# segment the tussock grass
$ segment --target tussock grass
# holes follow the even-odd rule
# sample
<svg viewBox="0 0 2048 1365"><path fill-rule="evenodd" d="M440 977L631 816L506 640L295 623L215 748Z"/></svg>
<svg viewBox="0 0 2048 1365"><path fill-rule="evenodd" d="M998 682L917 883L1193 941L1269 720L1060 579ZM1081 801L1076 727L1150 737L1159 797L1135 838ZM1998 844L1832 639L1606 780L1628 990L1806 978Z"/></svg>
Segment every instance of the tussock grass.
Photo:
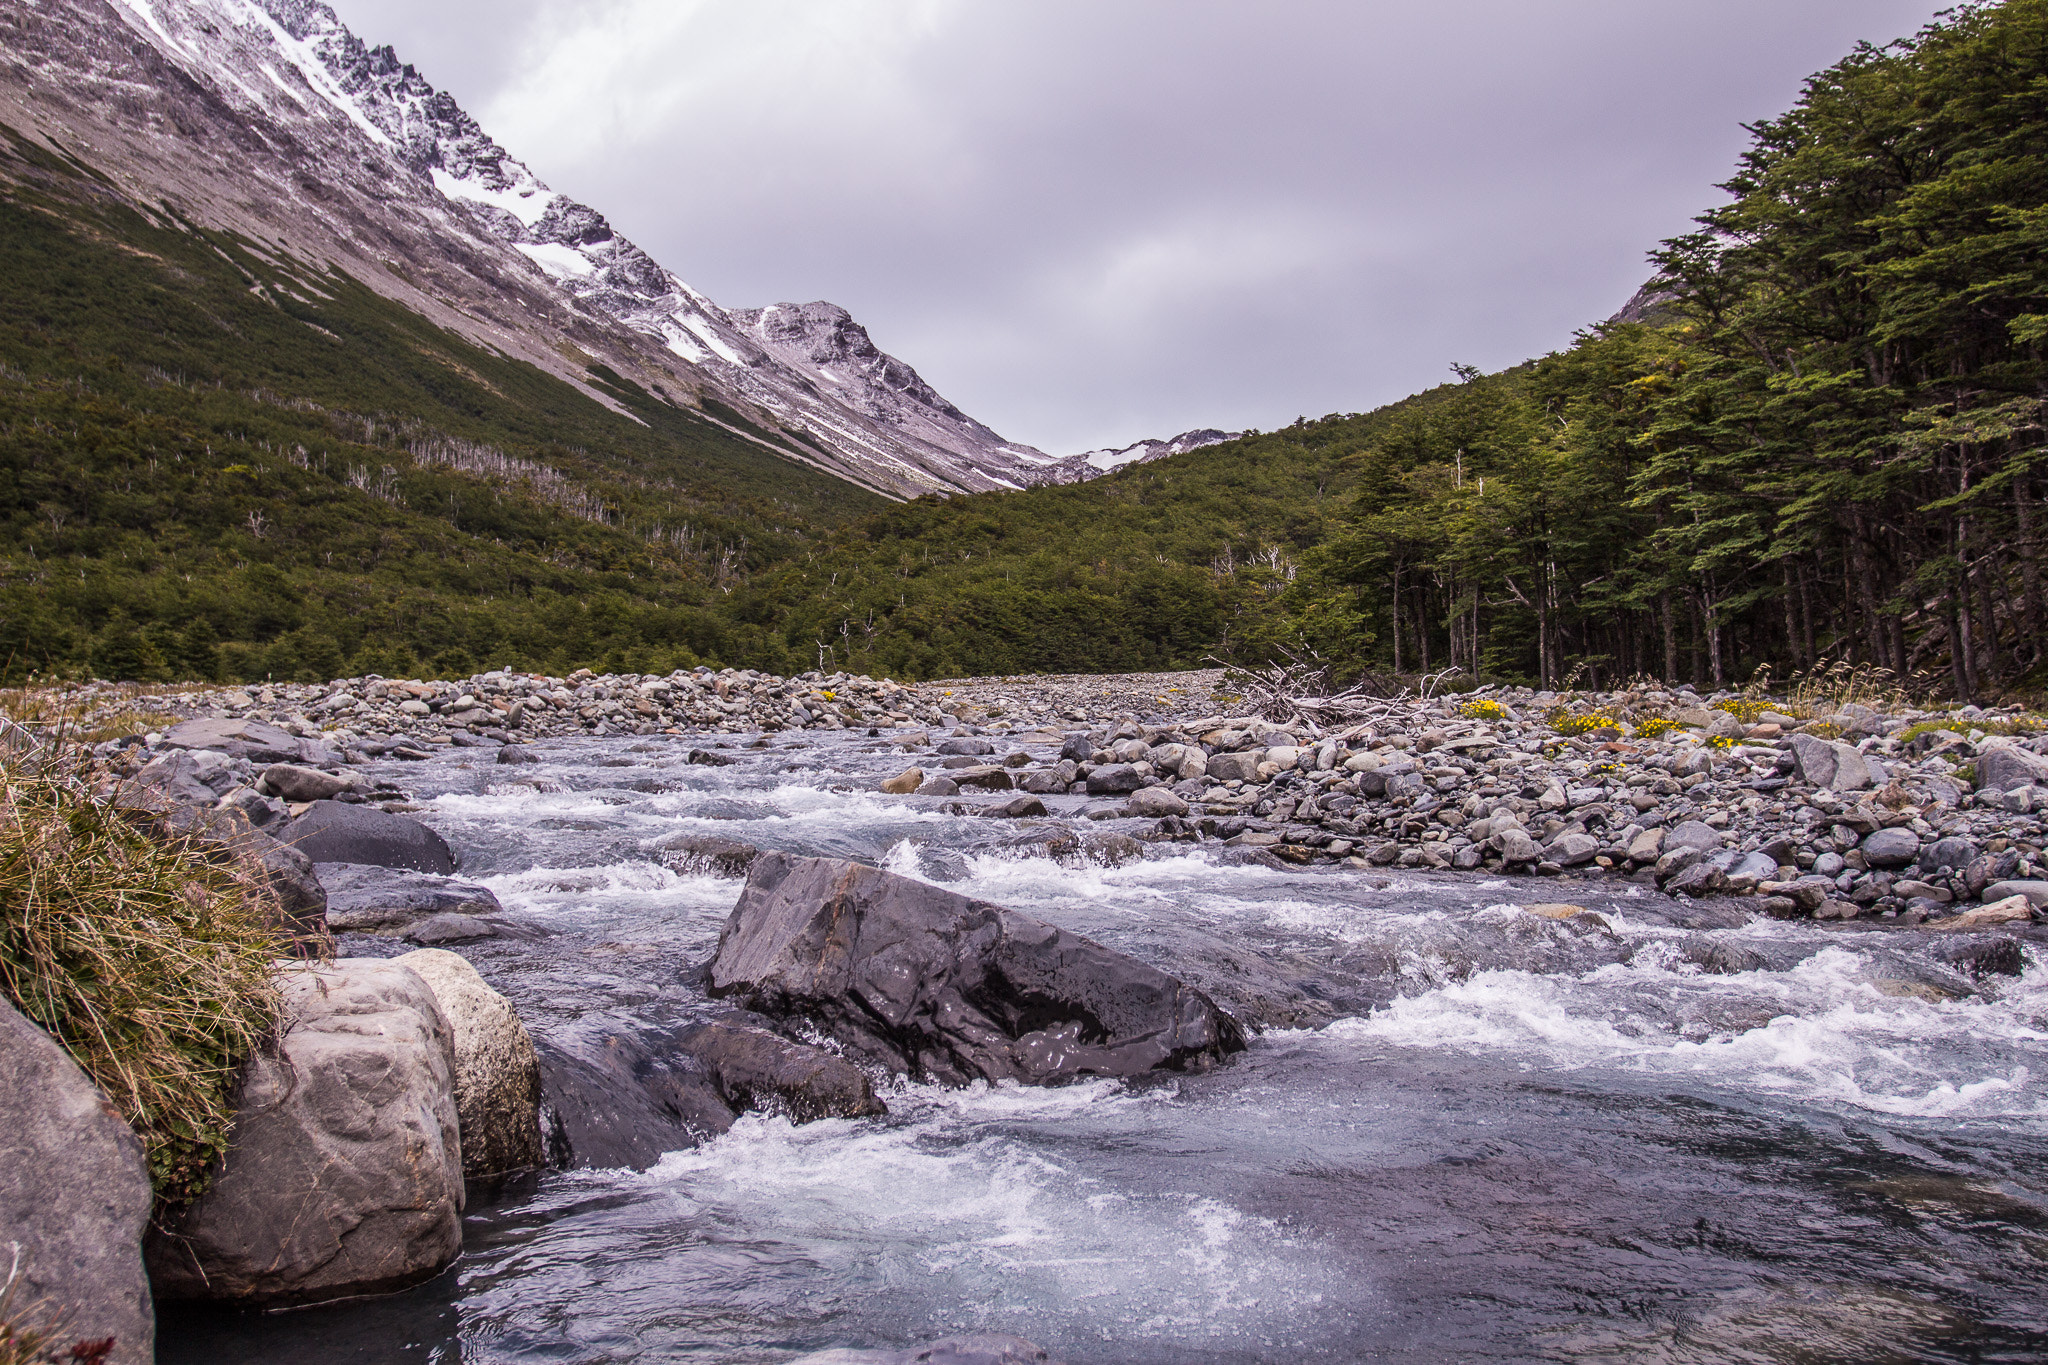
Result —
<svg viewBox="0 0 2048 1365"><path fill-rule="evenodd" d="M142 1137L160 1206L177 1206L201 1193L216 1159L226 1150L238 1067L275 1028L280 1003L270 977L273 962L288 952L274 896L251 868L183 838L165 838L152 813L94 796L74 755L20 742L0 747L0 991L68 1050Z"/></svg>

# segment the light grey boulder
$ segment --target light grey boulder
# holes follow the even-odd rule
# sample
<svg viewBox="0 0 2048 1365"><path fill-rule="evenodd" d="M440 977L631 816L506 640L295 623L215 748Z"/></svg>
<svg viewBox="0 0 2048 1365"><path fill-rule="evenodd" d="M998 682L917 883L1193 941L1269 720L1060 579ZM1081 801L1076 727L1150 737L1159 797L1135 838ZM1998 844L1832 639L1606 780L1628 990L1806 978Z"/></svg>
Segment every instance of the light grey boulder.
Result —
<svg viewBox="0 0 2048 1365"><path fill-rule="evenodd" d="M1153 786L1141 788L1126 798L1125 813L1133 817L1150 818L1186 815L1190 809L1186 801L1165 787Z"/></svg>
<svg viewBox="0 0 2048 1365"><path fill-rule="evenodd" d="M256 721L227 718L199 718L182 722L166 732L158 747L162 749L210 750L245 759L254 764L297 763L310 759L309 748L318 751L321 747L271 725Z"/></svg>
<svg viewBox="0 0 2048 1365"><path fill-rule="evenodd" d="M1688 820L1672 828L1664 835L1663 848L1666 853L1680 849L1692 849L1704 854L1714 852L1722 848L1724 841L1722 833L1701 821Z"/></svg>
<svg viewBox="0 0 2048 1365"><path fill-rule="evenodd" d="M252 1057L245 1070L229 1152L213 1185L166 1228L152 1229L146 1241L150 1275L159 1301L200 1300L252 1305L304 1303L402 1289L436 1275L459 1253L464 1192L453 1037L430 986L412 969L379 959L343 959L281 970L278 978L287 1022L278 1049Z"/></svg>
<svg viewBox="0 0 2048 1365"><path fill-rule="evenodd" d="M1147 785L1147 780L1133 765L1118 763L1101 765L1090 772L1087 778L1087 790L1089 795L1125 795L1134 792Z"/></svg>
<svg viewBox="0 0 2048 1365"><path fill-rule="evenodd" d="M1048 1083L1085 1075L1131 1076L1155 1069L1202 1069L1245 1047L1243 1032L1208 996L1167 974L1079 936L996 905L850 862L763 853L723 931L708 973L710 992L771 1015L815 1021L850 1050L896 1070L954 1085L980 1079Z"/></svg>
<svg viewBox="0 0 2048 1365"><path fill-rule="evenodd" d="M2048 880L2035 880L2014 879L1996 882L1986 886L1979 899L1988 904L2007 899L2013 896L2024 896L2037 910L2048 906Z"/></svg>
<svg viewBox="0 0 2048 1365"><path fill-rule="evenodd" d="M542 1076L534 1043L509 1000L487 984L468 961L454 953L427 947L390 960L417 972L433 992L453 1036L456 1099L464 1174L473 1179L541 1167L545 1159L539 1115Z"/></svg>
<svg viewBox="0 0 2048 1365"><path fill-rule="evenodd" d="M1662 827L1646 829L1634 837L1628 847L1628 855L1631 861L1638 863L1653 863L1662 855L1666 832Z"/></svg>
<svg viewBox="0 0 2048 1365"><path fill-rule="evenodd" d="M211 805L241 785L248 765L239 765L218 752L177 750L162 754L139 770L135 780L154 787L171 800L185 805Z"/></svg>
<svg viewBox="0 0 2048 1365"><path fill-rule="evenodd" d="M2019 787L2048 785L2048 759L2011 745L1999 745L1983 748L1975 763L1976 785L1979 790L2009 791Z"/></svg>
<svg viewBox="0 0 2048 1365"><path fill-rule="evenodd" d="M154 1196L140 1141L98 1088L55 1040L0 996L0 1285L14 1265L13 1249L18 1246L22 1279L15 1292L15 1310L41 1304L60 1318L65 1341L114 1339L111 1365L147 1365L154 1359L154 1312L141 1247ZM50 1325L37 1314L27 1325Z"/></svg>
<svg viewBox="0 0 2048 1365"><path fill-rule="evenodd" d="M1584 833L1566 832L1558 836L1545 850L1546 857L1564 867L1578 866L1593 861L1601 846L1598 840Z"/></svg>
<svg viewBox="0 0 2048 1365"><path fill-rule="evenodd" d="M1252 781L1256 779L1258 767L1264 756L1264 750L1254 749L1235 753L1220 753L1209 756L1206 761L1206 775L1212 780L1219 783L1235 780Z"/></svg>
<svg viewBox="0 0 2048 1365"><path fill-rule="evenodd" d="M1796 768L1801 780L1814 786L1840 791L1862 790L1874 785L1874 777L1862 754L1854 746L1807 735L1793 735L1791 743Z"/></svg>

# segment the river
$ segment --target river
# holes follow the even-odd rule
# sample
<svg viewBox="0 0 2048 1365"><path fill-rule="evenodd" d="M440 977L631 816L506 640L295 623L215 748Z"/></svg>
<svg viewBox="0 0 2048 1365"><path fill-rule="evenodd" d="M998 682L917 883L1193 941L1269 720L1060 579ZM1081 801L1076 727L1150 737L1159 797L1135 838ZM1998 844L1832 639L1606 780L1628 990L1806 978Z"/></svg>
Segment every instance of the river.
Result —
<svg viewBox="0 0 2048 1365"><path fill-rule="evenodd" d="M158 1357L169 1365L364 1362L780 1362L827 1346L898 1347L961 1331L1014 1332L1071 1362L1516 1361L1632 1362L2037 1361L2048 1357L2048 986L2043 944L2026 943L2024 973L1971 976L1946 959L1962 937L1752 920L1734 903L1678 905L1630 883L1266 867L1179 845L1119 866L1057 862L1018 840L1030 827L947 812L948 801L876 795L904 760L864 735L566 740L539 747L540 766L495 767L471 750L372 771L405 784L521 933L462 949L542 1036L602 1020L651 1026L717 1010L695 983L741 883L668 871L648 850L655 839L690 830L799 853L860 859L1025 911L1197 980L1268 992L1276 1026L1215 1072L1044 1089L883 1085L889 1116L803 1125L760 1114L645 1171L555 1171L471 1201L462 1258L436 1281L391 1298L270 1315L166 1314ZM1520 905L1577 902L1593 915L1546 920ZM1089 832L1131 828L1078 820L1084 797L1047 802ZM688 750L716 743L735 764L689 765ZM349 938L347 951L402 949Z"/></svg>

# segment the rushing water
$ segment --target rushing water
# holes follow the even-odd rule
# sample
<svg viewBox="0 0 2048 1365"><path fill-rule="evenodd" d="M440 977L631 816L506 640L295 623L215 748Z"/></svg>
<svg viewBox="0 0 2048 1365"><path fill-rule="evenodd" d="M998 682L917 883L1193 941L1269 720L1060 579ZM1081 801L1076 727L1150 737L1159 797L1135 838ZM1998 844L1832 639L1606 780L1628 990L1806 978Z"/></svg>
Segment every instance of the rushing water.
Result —
<svg viewBox="0 0 2048 1365"><path fill-rule="evenodd" d="M1320 1026L1270 1029L1229 1065L1206 1075L1048 1089L884 1085L888 1117L798 1125L760 1114L648 1171L557 1171L471 1204L462 1259L435 1282L390 1298L280 1315L166 1317L160 1354L166 1362L776 1362L828 1346L901 1346L964 1330L1022 1334L1072 1362L1430 1361L1741 1362L2037 1361L2048 1357L2048 960L2029 942L2025 975L1960 976L1917 934L1821 930L1673 903L1624 883L1273 869L1191 851L1110 868L1033 857L1015 824L946 814L946 802L876 796L873 782L902 766L883 740L805 735L730 750L734 767L688 766L689 739L561 742L523 769L448 759L393 768L523 932L463 950L542 1035L586 1016L664 1022L708 1010L691 972L707 958L740 884L668 872L647 846L681 830L881 864L1056 922L1220 989L1248 973L1286 988L1285 1017ZM1535 900L1574 900L1606 920L1545 921L1514 907Z"/></svg>

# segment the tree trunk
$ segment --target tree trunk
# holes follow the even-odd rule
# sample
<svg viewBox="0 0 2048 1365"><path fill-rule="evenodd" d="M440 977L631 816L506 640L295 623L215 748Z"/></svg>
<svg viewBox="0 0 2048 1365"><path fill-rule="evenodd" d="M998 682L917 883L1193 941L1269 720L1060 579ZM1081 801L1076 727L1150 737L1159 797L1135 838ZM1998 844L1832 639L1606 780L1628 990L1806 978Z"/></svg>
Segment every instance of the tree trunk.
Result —
<svg viewBox="0 0 2048 1365"><path fill-rule="evenodd" d="M1659 595L1659 612L1662 620L1664 664L1662 681L1667 684L1676 683L1678 668L1678 650L1673 605L1668 588Z"/></svg>

